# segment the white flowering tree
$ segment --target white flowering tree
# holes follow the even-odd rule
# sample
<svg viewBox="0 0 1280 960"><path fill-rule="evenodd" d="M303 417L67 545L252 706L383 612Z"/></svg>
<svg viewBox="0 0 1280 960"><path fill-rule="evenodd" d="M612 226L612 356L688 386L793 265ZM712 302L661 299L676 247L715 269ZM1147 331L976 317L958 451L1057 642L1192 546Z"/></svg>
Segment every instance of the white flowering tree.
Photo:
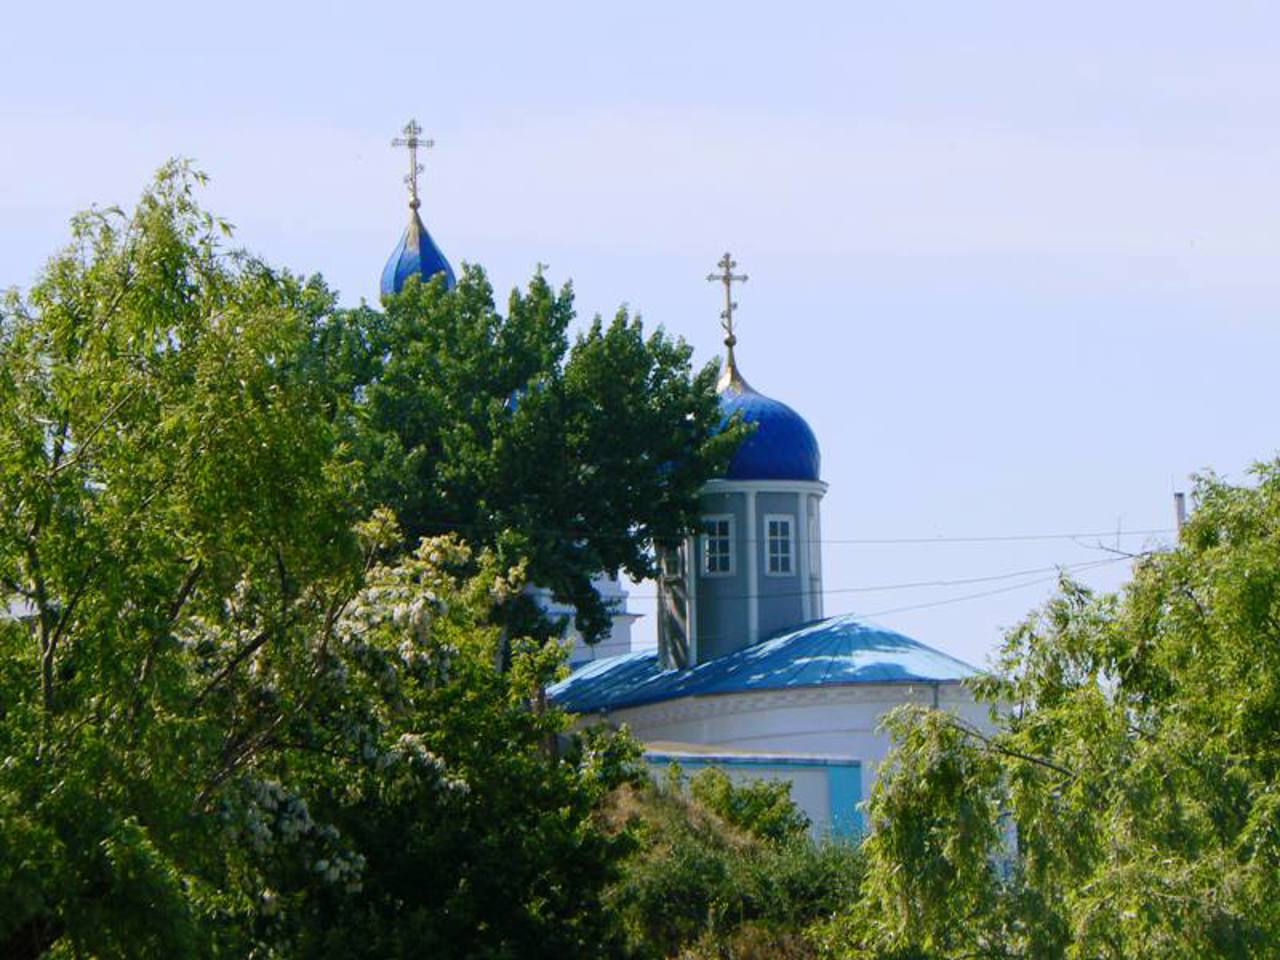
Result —
<svg viewBox="0 0 1280 960"><path fill-rule="evenodd" d="M0 632L0 957L390 956L453 952L573 956L604 935L592 905L615 851L590 820L599 792L626 771L626 745L603 743L557 755L545 748L564 718L528 707L557 665L554 653L513 641L512 670L498 673L492 610L522 585L522 570L505 570L452 539L432 541L388 567L386 545L400 536L385 512L358 524L360 470L345 457L333 425L333 391L311 359L315 319L332 305L327 291L222 248L223 225L195 206L196 173L179 163L166 168L132 214L96 210L75 220L71 246L53 258L28 296L9 295L0 314L0 589L7 610Z"/></svg>

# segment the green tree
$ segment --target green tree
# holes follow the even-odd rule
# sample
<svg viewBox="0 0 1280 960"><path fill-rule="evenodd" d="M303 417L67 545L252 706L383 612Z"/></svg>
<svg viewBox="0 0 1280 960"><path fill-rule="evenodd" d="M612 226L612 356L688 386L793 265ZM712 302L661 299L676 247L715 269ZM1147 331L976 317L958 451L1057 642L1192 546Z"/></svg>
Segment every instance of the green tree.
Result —
<svg viewBox="0 0 1280 960"><path fill-rule="evenodd" d="M350 456L331 354L316 356L333 305L329 291L222 248L221 225L195 205L199 175L177 163L166 167L133 213L94 211L74 221L72 245L52 259L28 297L7 296L0 322L0 590L14 611L0 621L0 957L413 956L430 943L439 955L587 956L611 934L596 902L624 843L597 830L592 812L602 794L629 774L632 749L625 739L570 743L560 755L545 748L567 721L558 711L530 708L559 662L560 651L510 635L510 670L497 671L494 612L524 590L524 568L444 538L403 553L404 537L386 510L365 521L363 464ZM368 356L352 349L348 371Z"/></svg>
<svg viewBox="0 0 1280 960"><path fill-rule="evenodd" d="M569 739L561 752L548 751L546 743L566 730L565 714L529 708L564 661L560 647L517 640L510 671L494 666L500 630L485 625L494 604L523 587L522 570L500 570L491 554L476 559L464 544L452 537L424 540L414 554L374 568L337 621L324 693L316 699L325 721L309 730L288 758L287 772L313 820L349 845L346 856L312 855L309 870L329 882L317 888L313 876L297 877L292 863L256 881L271 890L272 911L261 919L260 936L287 957L592 957L610 953L618 940L618 925L600 906L603 891L630 845L629 835L607 833L596 821L596 811L612 789L636 776L637 746L628 738L604 733ZM384 515L365 527L370 542L385 546L400 537ZM459 573L479 567L479 575L463 579Z"/></svg>
<svg viewBox="0 0 1280 960"><path fill-rule="evenodd" d="M421 536L456 531L478 546L491 547L505 564L527 563L529 579L577 609L577 627L592 641L609 632L610 614L590 583L598 573L652 576L654 543L675 541L697 525L697 491L726 464L744 433L738 424L722 430L713 363L693 374L690 347L657 331L646 337L640 320L622 310L607 324L598 318L569 342L574 310L571 286L554 291L539 271L524 292L513 291L504 317L495 307L492 289L480 268L466 267L455 289L447 292L440 277L424 284L413 281L380 312L370 307L332 313L317 327L316 356L345 395L341 404L349 447L364 466L366 502L394 508L412 545ZM512 632L549 631L529 596L512 597L502 616Z"/></svg>
<svg viewBox="0 0 1280 960"><path fill-rule="evenodd" d="M315 386L296 376L294 362L307 345L303 286L246 257L220 254L220 224L195 207L195 175L172 164L128 219L119 210L95 211L76 218L72 246L52 260L26 300L9 295L0 324L0 584L19 616L0 621L0 885L0 954L35 957L60 938L96 955L166 956L198 953L200 918L243 908L219 875L215 820L198 812L264 749L301 694L246 681L258 657L302 658L305 638L359 570L340 464L332 458L333 434Z"/></svg>
<svg viewBox="0 0 1280 960"><path fill-rule="evenodd" d="M933 711L903 711L890 722L900 740L871 798L867 888L861 904L827 932L834 952L848 956L985 957L1273 957L1280 948L1280 575L1280 461L1257 466L1255 485L1236 487L1210 476L1197 482L1198 508L1175 549L1137 557L1133 580L1119 596L1098 596L1068 581L1047 607L1009 635L994 671L975 685L995 709L996 732L985 736Z"/></svg>

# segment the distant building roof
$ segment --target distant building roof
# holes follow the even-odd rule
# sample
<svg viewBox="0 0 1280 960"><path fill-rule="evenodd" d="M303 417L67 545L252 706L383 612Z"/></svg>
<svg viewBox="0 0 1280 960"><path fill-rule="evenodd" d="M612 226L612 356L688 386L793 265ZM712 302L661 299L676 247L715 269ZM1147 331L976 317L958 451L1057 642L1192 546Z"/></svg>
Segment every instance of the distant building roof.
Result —
<svg viewBox="0 0 1280 960"><path fill-rule="evenodd" d="M694 696L852 684L911 682L956 682L978 673L976 668L896 632L864 623L849 614L820 621L686 670L663 669L656 652L633 653L592 662L548 690L554 703L575 713L598 712Z"/></svg>

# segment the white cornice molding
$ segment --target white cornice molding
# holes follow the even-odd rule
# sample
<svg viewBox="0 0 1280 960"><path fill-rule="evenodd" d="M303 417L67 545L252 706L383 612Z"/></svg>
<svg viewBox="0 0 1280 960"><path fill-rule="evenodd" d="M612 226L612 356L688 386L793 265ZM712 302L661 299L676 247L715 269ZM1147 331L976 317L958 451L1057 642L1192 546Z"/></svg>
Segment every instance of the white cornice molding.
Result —
<svg viewBox="0 0 1280 960"><path fill-rule="evenodd" d="M787 493L813 493L824 497L829 485L822 481L788 480L740 480L712 479L705 484L701 492L705 494L722 493L770 492Z"/></svg>
<svg viewBox="0 0 1280 960"><path fill-rule="evenodd" d="M587 724L604 720L611 723L621 722L641 726L798 707L877 703L893 706L906 702L932 703L937 690L940 705L970 702L974 699L960 681L905 681L894 683L870 684L861 683L781 690L766 690L727 694L697 695L581 715L580 720Z"/></svg>

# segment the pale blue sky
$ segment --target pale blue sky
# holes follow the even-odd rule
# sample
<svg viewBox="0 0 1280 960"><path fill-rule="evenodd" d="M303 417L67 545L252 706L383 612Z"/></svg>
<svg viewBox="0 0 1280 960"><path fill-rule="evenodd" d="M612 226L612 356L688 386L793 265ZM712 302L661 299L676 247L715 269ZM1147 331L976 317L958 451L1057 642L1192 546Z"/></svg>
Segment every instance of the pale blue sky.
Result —
<svg viewBox="0 0 1280 960"><path fill-rule="evenodd" d="M130 202L166 156L192 155L214 179L205 202L237 224L239 241L279 265L324 274L350 304L375 295L378 274L404 223L403 158L387 142L414 115L439 144L427 158L423 215L449 258L483 263L502 292L543 262L553 280L574 279L583 317L628 303L711 358L718 348L718 291L702 279L727 247L752 278L739 295L742 371L757 388L790 403L812 422L824 454L827 612L857 611L977 663L1049 587L1043 583L925 609L885 612L1025 583L1043 576L878 592L838 592L908 582L979 578L1105 558L1069 539L884 545L847 540L994 536L1169 527L1171 483L1205 466L1238 478L1249 461L1275 454L1280 343L1280 8L1265 3L877 4L649 3L624 10L599 4L117 4L17 5L5 11L6 49L0 64L0 284L27 285L79 206ZM1083 574L1105 587L1123 579L1123 564Z"/></svg>

